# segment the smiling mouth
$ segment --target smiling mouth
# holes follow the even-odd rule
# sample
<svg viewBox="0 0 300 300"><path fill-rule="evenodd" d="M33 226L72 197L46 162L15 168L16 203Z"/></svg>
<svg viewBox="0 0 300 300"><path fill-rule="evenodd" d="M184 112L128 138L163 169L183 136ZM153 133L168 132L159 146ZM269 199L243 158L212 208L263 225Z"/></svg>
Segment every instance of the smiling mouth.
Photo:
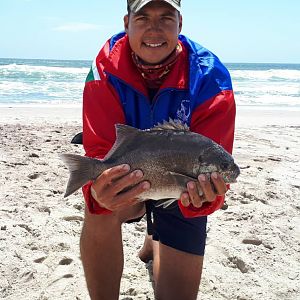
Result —
<svg viewBox="0 0 300 300"><path fill-rule="evenodd" d="M162 46L166 43L143 43L148 47L153 48L157 48Z"/></svg>

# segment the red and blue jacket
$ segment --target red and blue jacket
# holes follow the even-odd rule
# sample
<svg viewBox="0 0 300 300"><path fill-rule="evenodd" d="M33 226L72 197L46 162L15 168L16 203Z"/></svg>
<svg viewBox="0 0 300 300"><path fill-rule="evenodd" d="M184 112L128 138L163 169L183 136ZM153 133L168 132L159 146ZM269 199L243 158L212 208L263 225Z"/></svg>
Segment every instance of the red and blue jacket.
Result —
<svg viewBox="0 0 300 300"><path fill-rule="evenodd" d="M115 124L119 123L129 125L141 129L148 129L164 120L177 119L188 125L192 131L202 134L212 139L231 153L233 145L235 117L235 104L229 72L215 55L206 49L182 35L178 37L183 49L172 69L151 102L144 80L133 62L128 38L125 33L120 33L108 40L94 61L86 81L83 97L83 142L86 156L99 158L103 158L112 146L115 140ZM209 215L222 206L225 198L218 195L214 202L204 204L200 209L192 206L184 207L178 202L181 211L185 217L192 217ZM97 214L107 214L111 212L100 207L91 195L90 190L91 182L83 187L83 192L89 212Z"/></svg>

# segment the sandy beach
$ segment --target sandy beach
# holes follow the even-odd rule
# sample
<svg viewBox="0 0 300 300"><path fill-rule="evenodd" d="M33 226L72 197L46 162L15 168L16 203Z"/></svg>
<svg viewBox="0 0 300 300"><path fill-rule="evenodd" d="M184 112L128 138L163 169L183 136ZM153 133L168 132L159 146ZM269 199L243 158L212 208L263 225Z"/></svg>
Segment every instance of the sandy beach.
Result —
<svg viewBox="0 0 300 300"><path fill-rule="evenodd" d="M234 156L242 171L237 183L232 185L224 208L210 216L204 269L198 298L205 300L237 299L242 300L300 300L300 111L238 107L234 151ZM0 298L9 300L18 299L26 300L89 299L79 255L79 240L83 217L84 204L80 191L64 200L63 195L69 173L57 154L67 152L83 154L83 147L69 144L72 136L81 130L81 111L79 107L0 107L0 195L1 199L0 218ZM150 275L152 265L146 265L137 258L137 251L142 244L145 230L145 222L123 225L125 264L120 296L120 300L154 300Z"/></svg>

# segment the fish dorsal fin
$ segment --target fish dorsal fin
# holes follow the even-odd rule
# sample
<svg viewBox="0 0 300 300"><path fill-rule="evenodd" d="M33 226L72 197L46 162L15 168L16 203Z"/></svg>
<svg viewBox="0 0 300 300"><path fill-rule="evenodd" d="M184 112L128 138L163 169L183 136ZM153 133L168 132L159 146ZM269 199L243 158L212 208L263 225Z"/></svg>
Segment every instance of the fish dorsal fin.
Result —
<svg viewBox="0 0 300 300"><path fill-rule="evenodd" d="M135 128L127 125L121 124L117 124L115 125L116 133L116 139L112 147L106 155L104 159L105 160L109 159L115 152L120 146L123 143L131 141L133 137L137 135L141 130Z"/></svg>
<svg viewBox="0 0 300 300"><path fill-rule="evenodd" d="M150 130L166 130L183 131L190 131L189 126L183 123L179 120L174 120L170 118L169 121L165 121L164 119L163 123L159 123Z"/></svg>
<svg viewBox="0 0 300 300"><path fill-rule="evenodd" d="M117 124L115 125L116 131L116 141L124 139L126 139L135 135L141 131L141 130L138 129L128 125L122 124Z"/></svg>

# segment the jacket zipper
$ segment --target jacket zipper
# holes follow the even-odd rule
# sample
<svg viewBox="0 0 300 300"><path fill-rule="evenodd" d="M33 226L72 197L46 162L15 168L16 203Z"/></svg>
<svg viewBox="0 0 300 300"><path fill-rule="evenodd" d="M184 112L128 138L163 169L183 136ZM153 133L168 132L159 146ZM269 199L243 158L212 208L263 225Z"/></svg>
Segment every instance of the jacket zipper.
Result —
<svg viewBox="0 0 300 300"><path fill-rule="evenodd" d="M166 88L168 89L164 89L158 92L153 99L151 105L150 103L151 119L152 127L157 124L154 124L154 113L157 103L159 100L158 98L164 94L165 93L174 91L172 90L174 89L170 89Z"/></svg>

